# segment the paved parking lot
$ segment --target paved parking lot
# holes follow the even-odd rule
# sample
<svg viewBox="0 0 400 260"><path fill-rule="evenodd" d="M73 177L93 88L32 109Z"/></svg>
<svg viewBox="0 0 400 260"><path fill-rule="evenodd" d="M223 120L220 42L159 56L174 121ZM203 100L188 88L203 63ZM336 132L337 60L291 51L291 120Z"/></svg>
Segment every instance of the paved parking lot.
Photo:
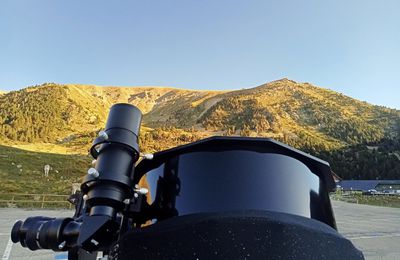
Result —
<svg viewBox="0 0 400 260"><path fill-rule="evenodd" d="M400 209L353 204L333 201L333 206L338 226L339 232L352 241L364 254L366 259L381 260L396 260L400 259ZM29 210L15 209L8 209L2 208L0 211L0 256L3 256L2 260L27 259L32 260L54 260L56 254L50 251L42 250L33 252L21 247L19 244L11 244L9 238L9 232L16 219L24 219L29 216L56 216L63 217L72 215L72 211Z"/></svg>
<svg viewBox="0 0 400 260"><path fill-rule="evenodd" d="M333 206L339 231L343 235L351 240L356 247L362 251L367 259L386 260L396 260L400 259L400 209L396 208L380 207L333 201Z"/></svg>

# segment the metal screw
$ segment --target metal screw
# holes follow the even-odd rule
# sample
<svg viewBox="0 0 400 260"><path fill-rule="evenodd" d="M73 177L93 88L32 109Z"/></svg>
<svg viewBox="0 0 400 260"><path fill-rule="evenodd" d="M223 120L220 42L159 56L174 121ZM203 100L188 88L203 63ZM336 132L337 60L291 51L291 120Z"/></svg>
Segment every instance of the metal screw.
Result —
<svg viewBox="0 0 400 260"><path fill-rule="evenodd" d="M94 239L90 239L92 240L90 242L96 246L100 243Z"/></svg>
<svg viewBox="0 0 400 260"><path fill-rule="evenodd" d="M108 140L109 137L107 133L103 130L101 130L98 135L100 137L105 140Z"/></svg>
<svg viewBox="0 0 400 260"><path fill-rule="evenodd" d="M130 204L130 200L128 199L126 199L122 202L127 205Z"/></svg>
<svg viewBox="0 0 400 260"><path fill-rule="evenodd" d="M143 159L148 160L152 160L154 157L154 155L150 153L146 154L141 153L140 155Z"/></svg>
<svg viewBox="0 0 400 260"><path fill-rule="evenodd" d="M137 198L139 197L138 193L134 193L134 197Z"/></svg>
<svg viewBox="0 0 400 260"><path fill-rule="evenodd" d="M64 248L66 244L66 241L64 241L58 245L58 249L60 249L60 250Z"/></svg>
<svg viewBox="0 0 400 260"><path fill-rule="evenodd" d="M146 188L138 188L140 189L135 189L135 192L140 193L138 194L144 195L148 193L148 189Z"/></svg>
<svg viewBox="0 0 400 260"><path fill-rule="evenodd" d="M95 178L99 177L99 172L94 168L89 168L88 171L88 175L89 175Z"/></svg>

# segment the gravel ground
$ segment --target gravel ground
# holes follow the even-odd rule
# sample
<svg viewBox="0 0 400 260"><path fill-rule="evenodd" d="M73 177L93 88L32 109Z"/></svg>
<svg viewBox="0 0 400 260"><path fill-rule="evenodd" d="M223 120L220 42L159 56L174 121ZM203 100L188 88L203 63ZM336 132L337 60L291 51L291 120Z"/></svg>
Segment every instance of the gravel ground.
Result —
<svg viewBox="0 0 400 260"><path fill-rule="evenodd" d="M352 241L354 245L362 251L367 259L388 259L400 259L400 209L355 204L333 201L333 206L339 232ZM62 217L71 216L74 212L66 210L62 211L46 210L34 210L12 209L1 208L0 211L0 256L3 256L2 260L27 259L32 260L49 260L58 259L54 256L62 257L60 255L47 250L35 251L30 251L22 247L18 244L10 244L9 233L14 222L18 219L24 219L29 216L55 216Z"/></svg>

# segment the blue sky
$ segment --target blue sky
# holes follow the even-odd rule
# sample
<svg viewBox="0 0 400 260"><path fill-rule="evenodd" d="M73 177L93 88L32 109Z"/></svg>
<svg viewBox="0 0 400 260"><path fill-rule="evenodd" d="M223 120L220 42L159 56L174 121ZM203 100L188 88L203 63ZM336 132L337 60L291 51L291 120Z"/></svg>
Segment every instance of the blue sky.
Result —
<svg viewBox="0 0 400 260"><path fill-rule="evenodd" d="M214 1L173 1L61 1L1 0L0 5L0 89L12 90L46 82L133 86L138 85L158 85L192 89L237 89L253 87L274 80L285 77L302 82L308 82L338 91L350 96L376 104L400 108L400 79L400 1L341 0L329 1Z"/></svg>

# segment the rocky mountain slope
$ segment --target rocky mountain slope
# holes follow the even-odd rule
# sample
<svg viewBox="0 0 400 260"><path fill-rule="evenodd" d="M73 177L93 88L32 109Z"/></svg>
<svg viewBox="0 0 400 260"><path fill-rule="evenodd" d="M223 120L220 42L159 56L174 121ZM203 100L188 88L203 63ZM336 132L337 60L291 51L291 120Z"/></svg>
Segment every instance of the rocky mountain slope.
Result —
<svg viewBox="0 0 400 260"><path fill-rule="evenodd" d="M110 106L118 102L130 103L139 107L144 112L144 125L151 128L163 127L192 128L202 131L219 132L223 131L238 135L244 132L249 135L278 136L289 138L297 138L302 135L308 135L329 143L348 144L377 141L384 137L395 136L398 132L400 111L368 104L329 90L313 86L307 83L299 83L286 79L282 79L255 88L237 91L199 91L152 87L102 87L79 85L68 85L46 84L4 94L0 100L0 112L1 134L7 139L25 142L53 142L70 138L74 135L95 131L103 126Z"/></svg>
<svg viewBox="0 0 400 260"><path fill-rule="evenodd" d="M52 147L51 152L62 151L66 153L85 153L95 135L104 125L109 108L112 104L120 102L133 104L140 108L144 114L141 141L144 151L154 151L193 141L211 135L238 135L271 137L326 159L335 158L338 153L354 149L363 149L367 146L378 146L384 141L386 145L391 140L398 140L400 135L400 111L384 107L369 104L330 90L314 86L308 83L300 83L287 79L281 79L253 88L234 91L200 91L179 89L164 87L102 87L86 85L64 85L49 83L9 92L0 95L0 144L38 151L43 151L43 147ZM396 154L397 148L385 154ZM335 166L342 171L347 167ZM349 172L345 176L353 176Z"/></svg>

